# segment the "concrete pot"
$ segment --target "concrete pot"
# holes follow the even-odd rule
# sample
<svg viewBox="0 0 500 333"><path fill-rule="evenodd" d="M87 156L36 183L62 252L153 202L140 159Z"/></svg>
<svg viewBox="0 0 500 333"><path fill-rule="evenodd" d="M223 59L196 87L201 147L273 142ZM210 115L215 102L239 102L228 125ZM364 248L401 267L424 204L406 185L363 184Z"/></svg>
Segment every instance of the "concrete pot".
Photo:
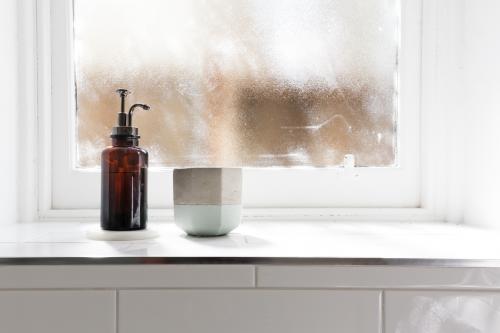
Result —
<svg viewBox="0 0 500 333"><path fill-rule="evenodd" d="M237 168L192 168L190 169L175 169L173 175L175 224L191 236L217 236L224 235L234 229L240 224L242 207L241 202L242 176L242 170Z"/></svg>

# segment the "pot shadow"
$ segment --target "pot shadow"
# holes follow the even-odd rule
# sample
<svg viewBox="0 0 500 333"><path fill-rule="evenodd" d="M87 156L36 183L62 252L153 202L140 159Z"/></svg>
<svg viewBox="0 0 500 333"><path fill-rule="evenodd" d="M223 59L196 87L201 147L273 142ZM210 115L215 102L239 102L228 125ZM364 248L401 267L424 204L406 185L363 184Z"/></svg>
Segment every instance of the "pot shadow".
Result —
<svg viewBox="0 0 500 333"><path fill-rule="evenodd" d="M180 236L189 241L206 246L217 248L256 248L268 246L272 243L262 238L257 237L234 232L226 235L218 236L194 236L186 234Z"/></svg>

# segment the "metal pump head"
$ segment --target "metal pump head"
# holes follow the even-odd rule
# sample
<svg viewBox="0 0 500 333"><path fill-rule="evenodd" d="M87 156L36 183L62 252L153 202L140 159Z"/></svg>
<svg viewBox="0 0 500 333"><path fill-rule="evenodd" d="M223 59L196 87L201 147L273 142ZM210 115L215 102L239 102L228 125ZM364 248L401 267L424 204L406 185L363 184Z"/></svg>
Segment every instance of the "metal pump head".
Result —
<svg viewBox="0 0 500 333"><path fill-rule="evenodd" d="M130 94L131 92L125 89L119 89L115 92L120 96L121 102L120 112L118 114L118 125L112 128L112 137L123 136L130 136L138 138L138 130L136 127L132 127L132 118L134 110L139 107L145 110L149 110L150 106L143 104L135 104L131 106L127 114L125 111L125 102L126 96Z"/></svg>

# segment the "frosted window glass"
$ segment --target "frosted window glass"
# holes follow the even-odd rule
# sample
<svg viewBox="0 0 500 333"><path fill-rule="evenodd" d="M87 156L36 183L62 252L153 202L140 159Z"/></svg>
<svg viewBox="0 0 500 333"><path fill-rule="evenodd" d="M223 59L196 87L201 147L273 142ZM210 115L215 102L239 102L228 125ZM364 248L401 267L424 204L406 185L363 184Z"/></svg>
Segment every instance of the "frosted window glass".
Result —
<svg viewBox="0 0 500 333"><path fill-rule="evenodd" d="M397 75L399 14L398 0L95 0L74 0L75 65L77 96L77 162L79 167L94 167L100 164L100 152L110 141L109 134L119 108L119 100L114 91L120 87L133 91L128 103L143 102L153 106L150 112L136 112L135 123L140 129L141 145L149 151L152 165L171 166L314 166L321 167L341 165L346 154L354 154L356 166L391 166L396 164Z"/></svg>

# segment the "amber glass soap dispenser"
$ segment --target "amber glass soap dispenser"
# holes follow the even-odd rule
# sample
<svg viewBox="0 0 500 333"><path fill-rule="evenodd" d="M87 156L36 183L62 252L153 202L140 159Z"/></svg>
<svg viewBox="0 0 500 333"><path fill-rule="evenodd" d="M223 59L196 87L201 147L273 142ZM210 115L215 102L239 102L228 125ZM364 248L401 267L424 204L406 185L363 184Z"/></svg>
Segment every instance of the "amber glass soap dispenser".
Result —
<svg viewBox="0 0 500 333"><path fill-rule="evenodd" d="M117 92L121 99L121 109L118 115L118 125L112 128L112 146L108 147L102 152L101 159L102 174L101 183L101 228L105 230L120 231L129 231L145 229L147 220L147 180L148 152L138 146L138 128L132 126L132 118L134 110L138 108L149 110L150 106L143 104L133 104L125 114L125 98L130 92L124 89L118 89Z"/></svg>

